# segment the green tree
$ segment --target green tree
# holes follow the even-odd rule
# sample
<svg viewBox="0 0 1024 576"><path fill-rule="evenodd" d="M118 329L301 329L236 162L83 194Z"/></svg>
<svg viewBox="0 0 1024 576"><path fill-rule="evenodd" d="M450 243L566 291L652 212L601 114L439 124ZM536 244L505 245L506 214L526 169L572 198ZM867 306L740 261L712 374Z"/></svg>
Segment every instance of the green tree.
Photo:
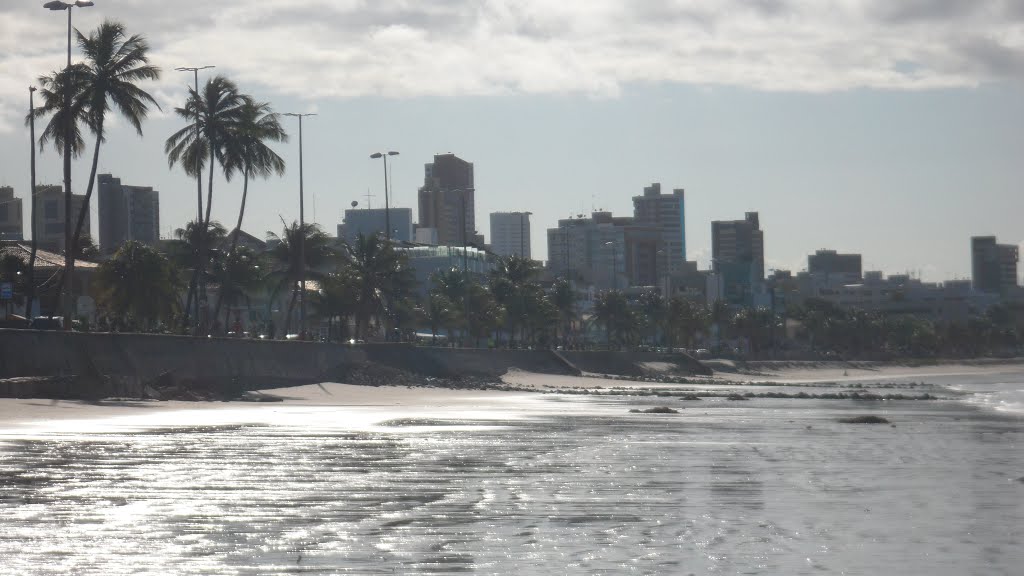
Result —
<svg viewBox="0 0 1024 576"><path fill-rule="evenodd" d="M551 297L551 302L557 311L559 319L560 333L561 340L564 344L568 344L569 335L572 333L574 325L578 317L577 305L579 297L571 282L564 278L556 281L552 288Z"/></svg>
<svg viewBox="0 0 1024 576"><path fill-rule="evenodd" d="M710 326L711 320L710 312L706 308L679 296L675 296L669 300L666 312L665 332L668 342L668 348L675 348L678 343L686 347L693 347L694 340L696 333L705 330Z"/></svg>
<svg viewBox="0 0 1024 576"><path fill-rule="evenodd" d="M268 277L272 285L271 302L285 290L290 290L291 294L288 305L285 326L285 335L290 333L291 320L299 289L302 268L299 252L299 242L303 243L306 278L320 281L325 275L323 271L336 256L330 245L330 239L317 224L307 223L300 227L297 221L285 226L281 236L271 232L267 232L268 239L277 243L269 251L271 262L271 270Z"/></svg>
<svg viewBox="0 0 1024 576"><path fill-rule="evenodd" d="M168 244L167 251L168 256L179 270L187 270L192 269L188 286L185 307L185 318L189 316L188 312L196 298L197 277L194 273L199 251L200 235L200 224L194 220L188 222L185 227L176 229L174 233L174 240ZM207 232L204 238L213 245L222 244L226 236L226 228L220 223L215 221L207 224ZM204 271L207 281L211 280L208 268L204 267Z"/></svg>
<svg viewBox="0 0 1024 576"><path fill-rule="evenodd" d="M159 322L168 323L179 310L178 291L180 282L178 273L167 259L150 247L136 241L128 241L120 248L111 259L101 263L96 272L94 283L97 293L97 301L111 316L127 325L152 330Z"/></svg>
<svg viewBox="0 0 1024 576"><path fill-rule="evenodd" d="M86 58L86 65L80 69L83 76L80 86L82 93L80 97L85 103L89 128L96 137L91 167L85 197L77 217L72 246L75 251L81 238L95 183L101 144L106 141L105 122L112 104L136 131L138 135L142 136L142 123L148 115L151 105L159 109L159 105L150 94L138 87L138 83L145 80L157 80L160 76L160 69L149 64L149 44L142 35L127 36L125 26L118 22L106 20L87 37L76 30L78 44Z"/></svg>
<svg viewBox="0 0 1024 576"><path fill-rule="evenodd" d="M273 112L269 104L246 98L240 109L238 121L234 128L232 136L225 145L225 172L228 179L236 171L241 172L243 179L243 191L236 226L230 237L230 245L227 253L229 257L235 251L241 230L247 200L248 186L250 177L268 178L273 174L283 175L285 168L285 161L267 145L267 141L278 142L287 141L287 135L279 121L279 115ZM219 297L213 314L216 319L221 306L221 300Z"/></svg>
<svg viewBox="0 0 1024 576"><path fill-rule="evenodd" d="M527 292L537 290L537 280L540 274L540 268L538 263L530 259L518 256L499 259L495 267L489 274L489 287L494 300L505 309L505 324L510 340L514 340L518 328L522 339L522 330L530 319L531 310L529 309Z"/></svg>
<svg viewBox="0 0 1024 576"><path fill-rule="evenodd" d="M218 317L220 303L225 303L228 307L224 315L223 329L226 333L230 326L230 307L245 304L248 308L251 304L251 296L259 290L263 284L266 268L260 255L248 248L242 247L231 253L222 254L211 263L210 280L218 286L218 312L212 317L216 321Z"/></svg>
<svg viewBox="0 0 1024 576"><path fill-rule="evenodd" d="M200 94L190 88L190 96L184 107L174 108L177 114L190 123L173 134L166 140L165 147L169 168L180 163L187 175L197 177L209 163L207 197L203 221L207 227L210 223L213 191L213 177L218 160L222 165L226 162L228 146L232 146L242 119L243 109L250 99L240 93L236 85L225 77L218 75L208 80ZM201 279L206 268L206 253L212 243L201 235L198 239L197 262L194 275ZM203 209L200 193L198 200L200 213Z"/></svg>
<svg viewBox="0 0 1024 576"><path fill-rule="evenodd" d="M343 340L348 339L347 328L349 319L356 314L358 301L358 287L355 277L348 268L343 267L339 271L330 273L321 279L321 287L318 293L313 295L312 302L315 313L321 318L326 318L328 323L328 340L338 339Z"/></svg>
<svg viewBox="0 0 1024 576"><path fill-rule="evenodd" d="M628 343L635 334L638 324L636 316L630 308L624 294L617 290L613 290L600 293L595 298L593 309L594 316L598 323L605 327L607 344L610 348L614 342L618 347Z"/></svg>
<svg viewBox="0 0 1024 576"><path fill-rule="evenodd" d="M387 322L380 322L381 317L388 318L393 311L393 307L408 296L415 282L412 270L407 263L405 255L395 250L392 244L379 235L364 236L360 234L352 245L348 246L346 264L349 268L357 289L356 299L357 303L356 324L357 337L361 336L365 338L371 321L375 320L387 330Z"/></svg>
<svg viewBox="0 0 1024 576"><path fill-rule="evenodd" d="M462 340L466 339L465 331L467 311L467 296L471 284L463 271L456 268L440 270L431 275L431 282L433 286L430 291L430 295L437 295L442 297L451 305L448 309L449 313L445 315L447 322L445 326L450 343L454 344L454 336L456 329L462 330Z"/></svg>

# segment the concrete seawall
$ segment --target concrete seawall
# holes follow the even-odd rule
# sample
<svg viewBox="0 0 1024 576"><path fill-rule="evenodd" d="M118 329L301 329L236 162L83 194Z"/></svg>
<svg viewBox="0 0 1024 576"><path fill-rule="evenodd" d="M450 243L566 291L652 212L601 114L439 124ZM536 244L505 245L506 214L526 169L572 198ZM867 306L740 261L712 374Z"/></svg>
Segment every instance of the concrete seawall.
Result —
<svg viewBox="0 0 1024 576"><path fill-rule="evenodd" d="M0 397L64 397L141 396L145 385L163 376L181 382L202 382L226 389L261 389L339 380L358 367L378 366L426 377L496 379L512 368L547 374L577 375L581 372L632 375L644 373L643 363L654 362L671 365L673 373L702 372L700 363L686 356L620 352L556 352L548 350L485 350L421 347L404 344L370 344L351 346L333 343L246 340L218 338L200 339L182 336L113 333L79 333L0 329Z"/></svg>

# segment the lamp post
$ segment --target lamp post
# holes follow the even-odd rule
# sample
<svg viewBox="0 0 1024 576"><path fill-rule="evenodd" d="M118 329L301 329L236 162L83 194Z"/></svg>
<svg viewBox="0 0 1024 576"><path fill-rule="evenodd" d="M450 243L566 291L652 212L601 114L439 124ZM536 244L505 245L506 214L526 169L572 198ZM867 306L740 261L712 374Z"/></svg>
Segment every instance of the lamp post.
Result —
<svg viewBox="0 0 1024 576"><path fill-rule="evenodd" d="M199 254L203 254L203 249L206 233L203 212L203 206L201 184L201 161L202 155L197 153L195 161L195 167L197 186L197 226L196 230L198 235L197 242L197 249ZM194 76L194 90L196 95L195 124L195 131L197 146L200 136L200 125L198 81L198 71L216 67L211 65L196 67L176 67L175 71L192 72ZM205 275L201 273L201 266L197 266L195 274L198 287L198 292L195 302L195 323L194 328L196 337L200 335L200 324L201 320L200 305L200 299L205 299L206 294L205 287Z"/></svg>
<svg viewBox="0 0 1024 576"><path fill-rule="evenodd" d="M385 217L386 239L390 242L392 233L390 224L389 209L388 171L387 162L388 156L395 156L400 154L396 151L389 151L387 152L378 152L370 155L370 159L383 159L384 166L385 198Z"/></svg>
<svg viewBox="0 0 1024 576"><path fill-rule="evenodd" d="M64 330L71 330L72 298L72 288L73 280L70 273L73 268L74 260L71 231L72 194L71 187L71 141L72 129L70 72L71 68L71 12L73 7L90 7L94 5L93 1L79 0L69 3L58 0L51 0L42 6L52 11L67 11L67 63L65 71L63 105L65 118L63 156L63 169L65 189L64 241L65 249L65 258L64 277L62 281L63 293L62 301L64 324Z"/></svg>
<svg viewBox="0 0 1024 576"><path fill-rule="evenodd" d="M34 93L37 89L33 86L29 86L30 100L29 118L30 126L30 195L30 230L32 238L28 268L29 272L26 290L26 316L30 323L32 318L32 310L35 298L35 291L34 268L37 250L38 240L35 209L36 205L36 163L34 117Z"/></svg>
<svg viewBox="0 0 1024 576"><path fill-rule="evenodd" d="M306 311L305 284L306 268L305 256L304 203L303 176L303 154L302 121L303 117L312 116L316 116L316 113L285 113L284 116L297 117L299 121L299 167L300 181L299 200L300 208L299 231L299 258L300 292L299 296L300 308L300 339L306 339Z"/></svg>
<svg viewBox="0 0 1024 576"><path fill-rule="evenodd" d="M606 247L607 246L612 246L613 256L613 289L618 291L617 280L617 247L614 241L609 241L604 243Z"/></svg>

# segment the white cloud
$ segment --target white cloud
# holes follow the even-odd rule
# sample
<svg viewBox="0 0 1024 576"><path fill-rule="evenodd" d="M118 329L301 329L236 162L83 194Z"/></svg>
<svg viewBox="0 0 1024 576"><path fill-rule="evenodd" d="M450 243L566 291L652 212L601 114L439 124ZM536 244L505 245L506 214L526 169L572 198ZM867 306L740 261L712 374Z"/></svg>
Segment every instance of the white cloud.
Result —
<svg viewBox="0 0 1024 576"><path fill-rule="evenodd" d="M187 82L172 70L180 65L215 64L250 90L264 89L313 99L381 95L395 98L522 93L573 93L612 98L625 86L637 83L678 83L739 86L766 91L832 91L858 88L913 89L974 86L984 82L1015 79L1024 74L1024 12L1016 0L906 0L894 3L889 0L723 0L715 4L693 0L481 0L395 1L333 0L265 0L258 2L183 0L172 2L122 0L74 12L75 24L86 30L104 17L116 18L151 40L153 59L166 70L161 91L168 97ZM63 19L31 2L0 8L0 132L15 128L22 92L35 77L63 64Z"/></svg>

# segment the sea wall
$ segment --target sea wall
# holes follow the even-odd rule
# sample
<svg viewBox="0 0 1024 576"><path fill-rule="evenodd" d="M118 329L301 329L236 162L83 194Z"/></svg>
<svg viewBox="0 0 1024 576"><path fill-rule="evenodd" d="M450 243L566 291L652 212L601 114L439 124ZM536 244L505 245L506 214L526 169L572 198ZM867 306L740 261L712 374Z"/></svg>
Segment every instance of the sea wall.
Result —
<svg viewBox="0 0 1024 576"><path fill-rule="evenodd" d="M0 378L35 377L111 377L120 382L119 386L141 386L166 374L178 381L222 382L249 389L302 384L327 380L340 365L365 362L365 352L357 347L347 347L335 344L231 339L221 338L200 339L182 336L109 333L71 333L55 331L0 330Z"/></svg>
<svg viewBox="0 0 1024 576"><path fill-rule="evenodd" d="M366 344L351 346L342 344L219 338L202 339L182 336L112 333L93 333L0 329L0 396L75 397L100 397L106 395L141 396L145 385L159 381L196 382L225 389L260 389L341 380L358 368L380 367L420 376L449 379L496 379L511 369L550 374L578 375L582 372L628 375L656 372L685 373L705 373L706 368L686 355L624 352L557 352L549 350L494 350L423 347L406 344Z"/></svg>

